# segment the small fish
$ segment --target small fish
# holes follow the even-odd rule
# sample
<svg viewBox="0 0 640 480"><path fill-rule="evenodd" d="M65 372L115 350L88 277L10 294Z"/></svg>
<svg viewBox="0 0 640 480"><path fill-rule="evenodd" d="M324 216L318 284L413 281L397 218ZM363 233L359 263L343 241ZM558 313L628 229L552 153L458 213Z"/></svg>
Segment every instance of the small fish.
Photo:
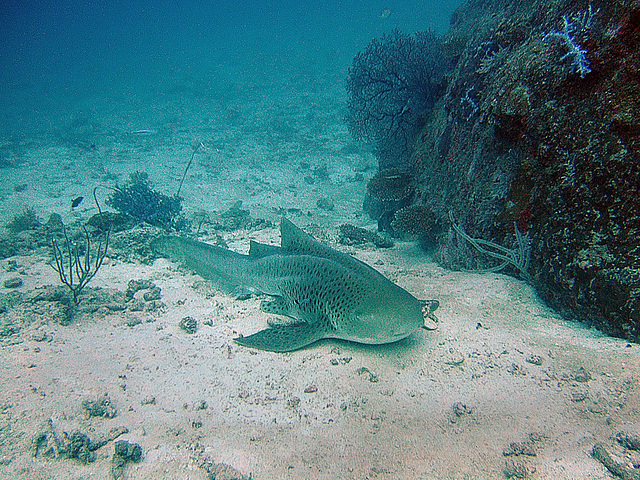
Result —
<svg viewBox="0 0 640 480"><path fill-rule="evenodd" d="M72 200L71 204L71 208L72 210L77 207L81 204L84 198L83 196L80 196Z"/></svg>
<svg viewBox="0 0 640 480"><path fill-rule="evenodd" d="M150 244L154 250L184 264L229 293L253 292L269 295L270 299L262 302L261 310L278 315L282 319L269 321L269 327L251 335L234 339L239 345L277 352L286 352L298 349L325 338L334 338L369 344L381 344L395 342L410 335L424 325L425 319L422 303L406 291L363 262L318 242L283 217L280 227L282 240L280 247L251 242L249 254L244 255L186 238L171 236L158 238ZM430 314L438 305L433 302L427 309Z"/></svg>
<svg viewBox="0 0 640 480"><path fill-rule="evenodd" d="M152 135L157 133L157 130L153 129L139 129L137 130L129 131L128 134L133 135Z"/></svg>

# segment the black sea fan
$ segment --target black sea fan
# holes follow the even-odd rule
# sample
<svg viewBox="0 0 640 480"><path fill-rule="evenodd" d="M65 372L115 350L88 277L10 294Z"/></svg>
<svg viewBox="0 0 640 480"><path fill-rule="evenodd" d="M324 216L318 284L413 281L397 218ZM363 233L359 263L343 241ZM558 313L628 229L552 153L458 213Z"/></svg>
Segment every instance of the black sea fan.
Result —
<svg viewBox="0 0 640 480"><path fill-rule="evenodd" d="M410 36L396 30L372 40L363 51L356 55L349 70L347 79L348 105L347 123L350 131L356 138L372 141L375 146L380 168L403 167L409 159L414 139L443 89L444 77L447 70L447 62L437 37L432 32L419 32Z"/></svg>

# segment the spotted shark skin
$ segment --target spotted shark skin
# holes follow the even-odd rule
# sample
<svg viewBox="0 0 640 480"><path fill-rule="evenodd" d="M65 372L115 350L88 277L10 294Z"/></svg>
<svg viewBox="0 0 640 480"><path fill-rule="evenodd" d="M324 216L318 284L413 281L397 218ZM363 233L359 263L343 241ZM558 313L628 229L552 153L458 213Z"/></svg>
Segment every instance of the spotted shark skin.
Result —
<svg viewBox="0 0 640 480"><path fill-rule="evenodd" d="M366 344L384 344L398 341L408 336L423 326L424 320L421 302L368 265L346 254L333 249L315 240L284 217L280 223L281 247L251 242L249 254L245 255L190 239L173 236L160 237L152 242L152 248L158 253L181 263L229 294L248 292L267 295L272 298L261 305L261 310L283 316L287 321L269 321L269 327L256 333L234 339L240 345L275 352L286 352L299 349L325 338L341 339Z"/></svg>

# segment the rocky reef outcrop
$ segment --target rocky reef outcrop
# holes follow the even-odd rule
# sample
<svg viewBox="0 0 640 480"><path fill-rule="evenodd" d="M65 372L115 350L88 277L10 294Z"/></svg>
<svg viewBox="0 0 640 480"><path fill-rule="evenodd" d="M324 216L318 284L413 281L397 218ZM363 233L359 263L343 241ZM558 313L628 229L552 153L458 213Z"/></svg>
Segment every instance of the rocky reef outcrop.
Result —
<svg viewBox="0 0 640 480"><path fill-rule="evenodd" d="M456 64L445 93L416 140L412 169L416 203L433 213L435 226L455 222L457 226L437 232L434 252L439 261L448 267L471 268L496 266L501 260L485 255L455 231L506 249L515 249L517 235L528 243L528 279L549 304L571 317L593 324L607 333L638 341L640 337L640 62L640 2L623 0L618 2L534 1L471 0L457 10L443 45Z"/></svg>

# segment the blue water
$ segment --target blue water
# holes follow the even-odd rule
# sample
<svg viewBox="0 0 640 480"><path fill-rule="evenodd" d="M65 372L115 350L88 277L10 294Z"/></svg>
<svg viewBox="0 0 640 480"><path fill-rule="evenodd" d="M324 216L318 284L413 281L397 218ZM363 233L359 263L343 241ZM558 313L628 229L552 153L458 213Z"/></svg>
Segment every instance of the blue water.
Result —
<svg viewBox="0 0 640 480"><path fill-rule="evenodd" d="M23 137L46 132L57 124L60 117L82 104L85 109L137 95L151 98L190 82L205 82L210 86L239 79L251 79L255 94L263 85L286 82L291 76L312 74L332 82L343 82L350 61L372 38L397 27L407 33L431 28L441 35L446 32L451 13L461 1L384 1L378 0L330 1L192 1L188 2L119 0L99 1L57 0L8 0L0 8L0 134Z"/></svg>

